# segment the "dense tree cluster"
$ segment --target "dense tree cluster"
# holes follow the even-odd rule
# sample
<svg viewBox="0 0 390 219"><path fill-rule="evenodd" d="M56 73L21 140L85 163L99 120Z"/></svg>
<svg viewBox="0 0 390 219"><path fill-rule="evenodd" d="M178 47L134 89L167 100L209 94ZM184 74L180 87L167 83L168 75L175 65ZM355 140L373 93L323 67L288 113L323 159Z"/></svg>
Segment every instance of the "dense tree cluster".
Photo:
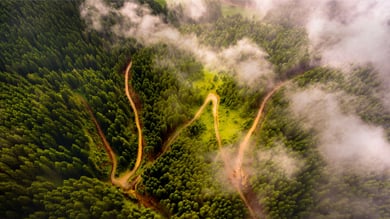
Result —
<svg viewBox="0 0 390 219"><path fill-rule="evenodd" d="M176 60L175 66L158 67L154 63L158 62L167 57L167 49L174 49L164 47L151 49L143 49L136 53L132 58L133 66L131 70L132 76L131 83L139 99L142 104L141 109L143 130L146 140L146 151L152 155L158 153L162 149L163 143L168 138L168 134L173 132L178 126L190 118L190 111L191 107L197 104L201 97L178 79L181 77L197 77L196 75L201 73L202 68L192 58L184 56ZM180 51L169 51L177 54L174 56L180 56Z"/></svg>
<svg viewBox="0 0 390 219"><path fill-rule="evenodd" d="M113 37L112 33L98 33L87 28L79 13L82 0L58 1L35 1L1 0L0 8L0 218L159 218L163 216L175 218L245 218L251 216L246 204L224 175L224 169L216 139L211 107L207 107L205 115L188 127L183 128L203 102L206 92L212 91L220 96L221 126L228 124L225 120L242 121L246 124L236 124L238 132L228 139L223 138L223 150L234 151L239 143L240 135L247 130L261 102L268 90L264 88L253 89L240 84L230 75L215 72L208 74L200 63L189 53L163 43L143 48L135 40ZM363 176L348 172L341 176L332 175L332 169L326 166L317 149L316 130L306 130L291 114L286 93L288 88L283 88L272 96L265 109L264 116L251 140L251 146L245 158L251 161L247 182L243 189L244 196L268 218L347 218L390 217L389 207L390 187L388 176L372 173ZM289 88L305 88L318 85L331 92L342 92L355 98L340 99L343 110L353 110L364 122L383 127L390 140L390 116L380 99L381 87L373 67L356 68L347 77L334 69L310 66L306 36L303 30L286 25L270 24L246 19L239 15L225 17L218 13L219 18L206 19L201 22L174 23L184 32L193 32L205 43L217 48L226 48L244 37L251 39L269 54L268 60L274 65L278 82L292 79ZM91 117L92 112L115 153L118 164L117 174L134 167L137 151L137 131L134 121L134 114L125 95L123 71L131 59L132 63L130 82L132 95L139 110L145 141L143 165L137 173L141 179L135 182L135 197L109 184L109 173L112 164ZM262 159L258 152L276 149L281 147L301 162L298 171L292 176L288 176L274 159ZM179 19L167 9L165 1L140 0L165 20ZM153 210L144 207L135 199L142 197L156 202ZM172 145L167 145L168 139L177 131L181 131ZM207 83L210 88L202 92L195 82ZM125 1L113 2L113 7L120 7ZM207 81L211 74L214 81Z"/></svg>
<svg viewBox="0 0 390 219"><path fill-rule="evenodd" d="M305 214L305 218L389 218L390 212L387 207L389 205L390 185L388 182L388 174L384 173L372 172L364 174L358 173L352 169L344 170L343 174L337 174L337 170L328 166L322 166L319 170L320 175L314 185L317 191L313 194L313 208ZM390 135L389 124L389 114L380 98L381 87L378 76L372 66L354 68L349 75L343 76L338 70L323 68L316 68L309 71L299 77L295 80L297 85L302 87L321 85L330 92L341 92L345 95L340 98L342 110L351 111L357 115L368 124L383 127L388 140Z"/></svg>
<svg viewBox="0 0 390 219"><path fill-rule="evenodd" d="M259 202L263 204L266 211L270 218L301 218L305 213L313 204L313 186L319 176L319 168L321 164L321 159L315 149L315 142L312 133L303 130L300 124L289 116L288 106L288 102L284 96L282 90L275 94L266 108L266 114L262 125L255 137L257 144L258 150L263 151L275 149L278 150L281 144L293 156L304 164L299 167L299 171L292 177L288 177L282 168L274 161L268 158L258 157L255 156L251 158L258 161L256 163L256 168L259 172L250 179L254 190L258 197L264 197L259 199Z"/></svg>
<svg viewBox="0 0 390 219"><path fill-rule="evenodd" d="M28 217L30 218L103 218L145 218L160 218L151 211L151 210L143 208L138 208L137 205L129 205L125 198L117 188L108 185L95 178L88 178L83 176L79 179L73 179L65 180L62 185L46 193L39 193L35 195L38 197L35 202L41 202L44 206L43 211L36 211Z"/></svg>
<svg viewBox="0 0 390 219"><path fill-rule="evenodd" d="M242 202L234 192L226 192L225 188L221 187L221 182L214 178L218 171L224 171L215 168L215 164L206 157L199 154L204 154L206 147L204 142L198 141L190 133L186 133L188 137L182 137L172 146L172 150L165 154L150 168L145 171L143 175L143 191L157 198L165 209L175 218L241 218L248 214Z"/></svg>
<svg viewBox="0 0 390 219"><path fill-rule="evenodd" d="M104 52L102 47L96 45L102 45L102 39L95 34L82 31L86 26L80 21L79 8L80 1L42 1L38 3L31 1L7 0L0 3L0 22L3 24L0 28L0 48L1 52L0 63L0 70L14 73L25 74L31 72L35 72L44 67L50 70L70 70L74 68L87 68L100 69L108 62L113 63L108 54Z"/></svg>
<svg viewBox="0 0 390 219"><path fill-rule="evenodd" d="M310 62L307 45L307 39L304 29L290 28L282 25L272 24L267 24L254 20L250 20L246 19L240 15L232 15L234 16L221 17L214 22L201 25L186 25L181 28L185 32L195 32L202 40L204 42L218 48L221 47L227 47L234 44L239 40L245 37L252 40L264 49L269 55L269 61L275 66L275 70L281 80L282 79L290 78L299 73L310 68Z"/></svg>
<svg viewBox="0 0 390 219"><path fill-rule="evenodd" d="M81 192L82 196L98 194L94 199L103 199L103 195L117 190L97 180L106 181L110 163L104 148L88 113L86 103L91 107L114 149L118 153L120 167L127 169L133 165L136 148L135 127L131 121L133 115L123 91L124 87L123 78L120 73L127 63L123 62L136 45L127 45L126 49L106 50L104 40L94 32L86 32L85 27L79 16L80 1L36 1L1 1L1 39L0 44L1 50L0 63L1 115L0 198L0 218L47 217L76 217L85 218L84 212L78 215L57 209L53 204L61 201L49 198L56 191ZM113 207L104 208L101 215L113 214L112 210L122 211L124 203L115 203ZM85 205L86 212L91 216L91 205ZM62 186L69 188L72 184L79 185L69 190L63 190ZM63 196L63 200L75 205L73 198L68 200ZM119 193L121 200L125 197ZM100 186L92 186L98 182ZM79 210L79 205L73 208ZM132 214L127 212L126 217Z"/></svg>

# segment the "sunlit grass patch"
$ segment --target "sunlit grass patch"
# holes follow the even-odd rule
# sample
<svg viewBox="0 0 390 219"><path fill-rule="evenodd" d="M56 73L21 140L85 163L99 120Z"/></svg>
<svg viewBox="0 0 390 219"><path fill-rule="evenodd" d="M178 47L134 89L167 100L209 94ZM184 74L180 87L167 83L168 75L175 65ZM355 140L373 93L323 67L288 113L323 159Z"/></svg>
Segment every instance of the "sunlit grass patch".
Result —
<svg viewBox="0 0 390 219"><path fill-rule="evenodd" d="M201 95L206 97L208 93L213 92L215 93L217 89L223 82L222 82L218 73L210 71L205 70L203 73L203 77L199 80L197 80L193 82L193 86L201 92Z"/></svg>

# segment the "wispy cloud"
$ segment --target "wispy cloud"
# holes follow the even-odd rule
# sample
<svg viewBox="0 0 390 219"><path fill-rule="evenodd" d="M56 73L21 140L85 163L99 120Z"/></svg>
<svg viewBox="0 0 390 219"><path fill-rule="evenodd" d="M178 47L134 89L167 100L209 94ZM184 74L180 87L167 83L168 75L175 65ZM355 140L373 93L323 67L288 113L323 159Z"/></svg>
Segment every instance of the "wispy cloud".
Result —
<svg viewBox="0 0 390 219"><path fill-rule="evenodd" d="M119 36L124 37L131 37L136 39L145 45L152 45L158 43L164 43L175 46L179 49L187 51L193 54L196 59L204 64L206 68L215 71L224 71L236 75L238 80L249 85L254 85L260 80L270 83L274 78L272 66L267 60L267 53L250 40L245 38L238 41L236 44L224 49L212 48L201 43L195 34L183 34L173 26L164 22L162 18L157 15L153 15L151 11L147 6L132 2L125 2L123 6L117 9L113 8L99 0L86 0L81 9L81 15L91 27L99 31L107 31L105 28ZM113 24L103 28L103 24L104 18L110 15L116 15L117 18Z"/></svg>
<svg viewBox="0 0 390 219"><path fill-rule="evenodd" d="M206 16L208 12L207 4L206 4L205 0L195 0L197 1L191 0L167 0L167 4L170 10L181 10L183 16L187 17L195 21L199 21L202 17Z"/></svg>
<svg viewBox="0 0 390 219"><path fill-rule="evenodd" d="M288 17L288 21L306 28L311 43L312 53L315 55L321 55L321 63L325 65L341 68L347 71L353 65L361 65L372 64L381 74L386 83L390 85L390 62L388 61L390 57L390 1L384 0L356 0L356 1L344 0L251 0L256 6L261 18L265 19L270 18L278 20L282 20Z"/></svg>
<svg viewBox="0 0 390 219"><path fill-rule="evenodd" d="M383 128L365 123L358 116L348 112L343 112L339 104L339 98L345 94L339 93L329 93L319 88L312 88L307 90L298 92L291 95L291 109L295 116L303 122L307 128L316 130L319 136L319 149L329 166L333 167L340 172L354 171L358 173L366 174L370 172L385 173L390 170L390 144L387 140Z"/></svg>

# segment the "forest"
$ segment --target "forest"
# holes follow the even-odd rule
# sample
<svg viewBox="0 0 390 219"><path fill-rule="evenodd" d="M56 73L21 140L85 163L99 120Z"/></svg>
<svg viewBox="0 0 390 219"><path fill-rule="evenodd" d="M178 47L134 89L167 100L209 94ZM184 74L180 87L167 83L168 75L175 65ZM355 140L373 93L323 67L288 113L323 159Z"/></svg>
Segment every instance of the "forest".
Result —
<svg viewBox="0 0 390 219"><path fill-rule="evenodd" d="M378 94L383 86L380 75L374 65L355 66L348 75L342 69L321 65L316 54L311 54L309 36L304 28L289 23L249 18L235 1L205 1L211 13L198 20L186 17L185 5L172 8L171 1L129 0L83 0L53 1L1 0L0 6L0 218L333 218L390 218L390 165L375 162L382 170L372 169L364 174L357 170L359 163L330 165L326 153L322 149L327 136L314 123L324 124L325 128L339 127L331 122L321 120L327 108L347 121L353 121L383 137L384 157L390 148L390 112ZM164 27L197 43L196 51L164 38L149 42L137 30L121 35L115 27L132 28L122 13L128 5L138 9L136 15L126 12L134 17L142 15L156 22L154 35L159 36L159 27ZM90 2L100 7L107 5L111 11L103 13L102 28L93 28L94 20L88 20L82 9ZM252 73L253 65L268 69L256 79L251 76L249 83L240 72L243 68ZM202 49L223 61L213 65L199 53ZM303 108L310 98L314 99L313 109ZM320 118L311 120L310 111L317 113ZM327 93L322 98L310 97L316 93ZM293 109L308 110L306 115L299 114ZM142 131L134 123L138 116ZM128 97L135 103L136 110L130 105ZM318 111L323 101L329 104ZM127 82L131 97L126 96ZM141 160L136 157L140 149L142 153ZM358 135L361 129L350 128ZM96 8L88 13L96 13L101 9ZM139 132L143 137L139 148ZM243 49L242 54L230 54ZM338 107L331 105L335 98ZM336 173L342 166L343 173ZM378 143L372 139L371 145Z"/></svg>

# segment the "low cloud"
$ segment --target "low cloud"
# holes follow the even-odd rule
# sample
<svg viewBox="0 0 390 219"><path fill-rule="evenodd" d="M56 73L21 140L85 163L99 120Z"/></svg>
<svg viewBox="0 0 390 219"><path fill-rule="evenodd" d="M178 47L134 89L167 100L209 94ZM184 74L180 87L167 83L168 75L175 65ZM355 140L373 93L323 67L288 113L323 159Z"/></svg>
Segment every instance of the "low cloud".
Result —
<svg viewBox="0 0 390 219"><path fill-rule="evenodd" d="M302 0L251 0L256 7L260 18L280 22L285 22L303 27L305 27L310 41L311 51L314 57L319 60L322 65L339 68L347 72L358 65L362 66L371 65L379 72L382 80L386 87L390 87L390 62L388 61L390 57L390 1L386 0ZM390 108L389 98L390 100L389 90L382 93L384 101Z"/></svg>
<svg viewBox="0 0 390 219"><path fill-rule="evenodd" d="M280 144L279 145L273 148L266 150L262 150L258 151L258 160L261 162L272 162L277 166L279 170L285 174L288 178L292 178L299 171L302 166L303 162L295 156L294 156L292 152L288 151L285 146L284 146Z"/></svg>
<svg viewBox="0 0 390 219"><path fill-rule="evenodd" d="M306 28L313 47L314 52L321 52L323 63L340 68L345 68L352 64L358 64L363 65L371 63L385 76L389 76L390 70L390 65L388 61L390 54L390 1L375 1L369 0L345 1L329 1L322 3L321 8L315 8L306 24Z"/></svg>
<svg viewBox="0 0 390 219"><path fill-rule="evenodd" d="M202 17L206 16L208 12L207 4L206 4L205 0L195 0L197 1L191 0L167 0L167 4L170 10L178 10L179 7L182 11L182 14L187 17L195 21L199 21Z"/></svg>
<svg viewBox="0 0 390 219"><path fill-rule="evenodd" d="M236 44L225 49L220 52L219 57L219 61L218 66L215 66L217 69L219 65L220 70L229 71L229 69L233 69L237 74L239 81L243 81L248 84L255 85L256 79L263 77L269 82L273 80L274 75L273 73L272 66L266 59L268 55L254 43L250 39L244 38L236 43Z"/></svg>
<svg viewBox="0 0 390 219"><path fill-rule="evenodd" d="M276 170L287 178L292 179L300 170L304 162L294 152L290 151L280 142L274 142L275 146L273 148L265 149L256 149L252 146L249 153L244 156L240 162L238 162L237 149L229 146L227 146L217 153L214 163L220 165L216 167L216 176L222 186L228 190L235 191L235 187L239 187L247 185L249 183L249 179L255 176L259 176L265 172L261 171L270 171L271 167L273 172ZM243 164L238 168L237 163Z"/></svg>
<svg viewBox="0 0 390 219"><path fill-rule="evenodd" d="M330 167L333 167L340 172L349 171L354 171L358 173L370 173L368 172L383 173L388 172L390 167L390 144L386 139L384 129L364 122L356 115L347 112L343 112L339 105L339 101L341 93L328 93L318 88L312 88L307 90L298 92L291 95L291 109L296 118L300 119L307 128L316 130L319 135L319 150Z"/></svg>
<svg viewBox="0 0 390 219"><path fill-rule="evenodd" d="M161 17L152 14L151 10L147 6L132 2L125 2L123 6L117 9L103 3L102 0L86 0L81 7L81 15L92 28L101 31L106 28L121 37L131 37L136 39L145 45L152 45L158 43L164 43L175 46L177 48L192 53L196 59L204 64L207 69L214 71L223 71L231 73L235 75L239 81L251 86L262 80L269 83L274 79L272 65L265 59L269 56L263 50L250 40L245 38L238 41L236 44L224 49L212 48L201 43L195 34L182 34L173 26L164 22ZM103 27L102 21L109 15L114 15L118 17L113 24L107 27Z"/></svg>
<svg viewBox="0 0 390 219"><path fill-rule="evenodd" d="M108 16L111 10L101 1L86 0L84 4L82 6L80 12L81 17L86 18L87 24L93 29L100 31L102 31L103 28L102 23L102 19L106 16Z"/></svg>

